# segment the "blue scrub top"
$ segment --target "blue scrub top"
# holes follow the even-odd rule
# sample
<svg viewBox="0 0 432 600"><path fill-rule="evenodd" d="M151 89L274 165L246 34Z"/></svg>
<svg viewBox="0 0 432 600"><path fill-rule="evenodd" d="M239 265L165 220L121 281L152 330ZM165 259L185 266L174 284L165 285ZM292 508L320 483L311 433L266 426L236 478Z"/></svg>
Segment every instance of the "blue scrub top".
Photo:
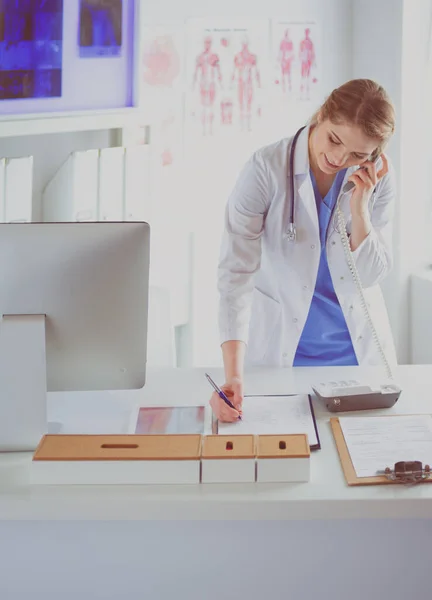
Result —
<svg viewBox="0 0 432 600"><path fill-rule="evenodd" d="M344 316L335 292L328 265L325 245L329 224L345 174L346 169L337 173L331 188L325 198L321 197L315 178L311 170L310 174L314 190L318 214L321 246L321 253L315 289L307 319L298 345L293 366L342 366L358 364Z"/></svg>

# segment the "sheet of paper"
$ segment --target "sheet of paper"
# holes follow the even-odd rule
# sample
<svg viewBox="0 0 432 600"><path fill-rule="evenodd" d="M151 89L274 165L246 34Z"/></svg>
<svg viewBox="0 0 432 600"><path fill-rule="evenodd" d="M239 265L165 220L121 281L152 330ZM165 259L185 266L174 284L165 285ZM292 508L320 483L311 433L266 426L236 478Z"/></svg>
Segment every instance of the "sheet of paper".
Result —
<svg viewBox="0 0 432 600"><path fill-rule="evenodd" d="M366 477L375 476L381 472L387 467L394 468L394 464L399 461L420 461L424 464L432 465L432 417L428 415L417 415L415 416L368 417L343 417L339 419L342 430L353 465L358 477Z"/></svg>
<svg viewBox="0 0 432 600"><path fill-rule="evenodd" d="M318 444L313 418L310 408L308 395L296 395L294 396L253 396L244 398L242 420L234 423L218 423L218 434L252 434L256 435L275 434L290 434L307 433L310 446Z"/></svg>

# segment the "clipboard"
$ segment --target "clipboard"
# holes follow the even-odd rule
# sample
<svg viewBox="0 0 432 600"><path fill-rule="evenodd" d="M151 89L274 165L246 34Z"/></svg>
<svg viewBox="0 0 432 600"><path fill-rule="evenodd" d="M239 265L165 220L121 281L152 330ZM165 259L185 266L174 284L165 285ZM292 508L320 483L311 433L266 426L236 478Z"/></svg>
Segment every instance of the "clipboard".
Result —
<svg viewBox="0 0 432 600"><path fill-rule="evenodd" d="M332 417L330 422L340 461L346 481L349 486L379 485L386 484L395 484L400 485L401 481L396 479L392 480L385 475L379 475L371 477L358 477L353 464L338 417ZM432 483L432 477L422 480L422 483Z"/></svg>
<svg viewBox="0 0 432 600"><path fill-rule="evenodd" d="M321 450L321 444L315 414L312 402L312 398L310 394L301 393L299 394L248 394L243 397L246 398L263 397L274 398L285 398L299 396L304 396L308 398L309 408L311 416L313 426L317 442L316 444L310 444L310 451ZM218 426L218 422L215 418L212 423L212 434L219 434Z"/></svg>

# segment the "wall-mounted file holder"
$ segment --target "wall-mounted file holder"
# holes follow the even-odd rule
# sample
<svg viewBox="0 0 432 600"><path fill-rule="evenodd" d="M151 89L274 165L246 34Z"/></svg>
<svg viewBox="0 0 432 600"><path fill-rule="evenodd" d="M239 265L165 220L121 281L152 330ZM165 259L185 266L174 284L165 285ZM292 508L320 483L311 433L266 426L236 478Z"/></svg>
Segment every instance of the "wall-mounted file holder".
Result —
<svg viewBox="0 0 432 600"><path fill-rule="evenodd" d="M27 222L31 222L32 218L33 169L33 156L26 156L15 158L0 159L0 220L4 222L13 222L18 223Z"/></svg>
<svg viewBox="0 0 432 600"><path fill-rule="evenodd" d="M31 482L38 484L199 484L200 478L201 435L45 435L34 453L31 469Z"/></svg>
<svg viewBox="0 0 432 600"><path fill-rule="evenodd" d="M256 452L257 462L257 482L305 482L310 480L310 449L307 434L293 434L291 435L267 435L257 436L257 448Z"/></svg>
<svg viewBox="0 0 432 600"><path fill-rule="evenodd" d="M71 153L46 186L43 192L43 218L45 222L74 221L97 221L99 152L96 148L91 150L77 151Z"/></svg>
<svg viewBox="0 0 432 600"><path fill-rule="evenodd" d="M124 159L124 221L145 221L151 224L151 202L150 179L150 147L147 145L129 146L125 148Z"/></svg>
<svg viewBox="0 0 432 600"><path fill-rule="evenodd" d="M103 221L122 221L124 213L124 161L125 147L110 147L101 149L99 153L99 172L98 176L99 180L98 203L98 220Z"/></svg>
<svg viewBox="0 0 432 600"><path fill-rule="evenodd" d="M6 158L0 158L0 222L4 222L5 216L5 172Z"/></svg>
<svg viewBox="0 0 432 600"><path fill-rule="evenodd" d="M201 459L201 479L202 483L246 483L255 481L255 439L253 435L224 436L222 435L211 435L203 437L203 441Z"/></svg>
<svg viewBox="0 0 432 600"><path fill-rule="evenodd" d="M43 219L47 222L70 221L151 221L150 151L148 144L143 146L115 147L75 151L70 154L48 183L43 192Z"/></svg>

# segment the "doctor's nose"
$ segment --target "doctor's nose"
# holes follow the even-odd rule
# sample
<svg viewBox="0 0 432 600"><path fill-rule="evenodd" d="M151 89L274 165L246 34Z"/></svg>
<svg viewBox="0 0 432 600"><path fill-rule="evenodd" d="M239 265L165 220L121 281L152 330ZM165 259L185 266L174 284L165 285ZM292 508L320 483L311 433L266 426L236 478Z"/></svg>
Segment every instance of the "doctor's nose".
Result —
<svg viewBox="0 0 432 600"><path fill-rule="evenodd" d="M334 153L333 152L332 159L332 163L337 166L340 167L346 162L346 158L345 154L341 153L340 154Z"/></svg>

